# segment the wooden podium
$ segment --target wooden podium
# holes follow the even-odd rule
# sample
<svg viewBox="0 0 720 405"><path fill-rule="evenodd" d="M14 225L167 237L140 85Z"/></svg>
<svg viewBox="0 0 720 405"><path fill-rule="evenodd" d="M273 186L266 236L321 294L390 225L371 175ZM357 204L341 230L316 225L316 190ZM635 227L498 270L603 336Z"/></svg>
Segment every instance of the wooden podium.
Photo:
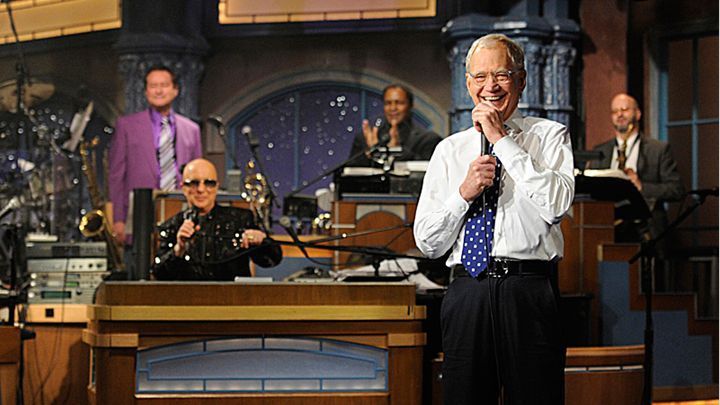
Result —
<svg viewBox="0 0 720 405"><path fill-rule="evenodd" d="M415 305L415 286L408 283L252 283L108 282L99 286L96 303L88 309L88 326L82 340L91 347L89 398L92 404L192 404L218 402L237 404L417 404L421 402L422 373L422 351L426 338L420 323L425 317L425 307ZM348 362L365 367L374 360L378 360L374 370L377 375L369 389L357 389L357 384L366 380L348 377L348 381L325 375L331 371L312 367L319 364L330 370L336 363ZM276 355L288 355L288 360L279 359L280 371L273 371L271 360ZM231 359L230 369L223 371L222 359ZM168 378L179 373L189 373L195 377ZM287 345L298 344L303 349L288 349ZM356 354L345 355L344 349L354 350ZM265 350L282 348L266 355ZM296 388L287 389L285 382Z"/></svg>

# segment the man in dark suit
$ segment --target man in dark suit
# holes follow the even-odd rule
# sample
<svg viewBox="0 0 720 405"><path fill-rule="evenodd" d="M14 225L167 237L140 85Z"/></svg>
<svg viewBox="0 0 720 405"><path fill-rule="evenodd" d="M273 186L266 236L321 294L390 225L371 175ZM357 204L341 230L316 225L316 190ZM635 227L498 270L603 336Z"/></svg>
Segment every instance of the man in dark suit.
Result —
<svg viewBox="0 0 720 405"><path fill-rule="evenodd" d="M139 112L121 117L117 121L109 152L109 193L113 208L113 232L120 243L126 242L125 225L129 203L129 195L132 190L138 188L149 188L170 190L179 188L181 184L180 168L188 162L202 156L199 126L191 120L173 111L172 104L179 93L177 78L169 68L162 66L153 66L147 72L145 78L145 95L150 108Z"/></svg>
<svg viewBox="0 0 720 405"><path fill-rule="evenodd" d="M628 176L633 184L640 192L646 201L652 213L652 218L649 225L652 236L656 236L665 229L667 222L667 216L663 202L680 200L684 194L684 190L677 167L668 144L645 136L639 131L639 121L642 114L635 99L628 94L618 94L613 99L611 105L611 118L614 129L614 138L595 147L594 150L603 152L603 159L590 164L591 169L605 169L610 168L623 170ZM638 235L626 235L635 231L626 229L621 236L627 241L637 239Z"/></svg>
<svg viewBox="0 0 720 405"><path fill-rule="evenodd" d="M436 146L442 139L439 135L432 131L414 125L412 121L413 95L406 87L399 84L390 84L383 91L383 105L384 119L372 126L366 118L362 123L362 132L355 136L351 150L350 156L355 156L364 151L369 151L380 142L386 143L390 147L402 146L402 152L394 159L398 161L429 160ZM373 166L378 165L367 152L348 163L348 166Z"/></svg>

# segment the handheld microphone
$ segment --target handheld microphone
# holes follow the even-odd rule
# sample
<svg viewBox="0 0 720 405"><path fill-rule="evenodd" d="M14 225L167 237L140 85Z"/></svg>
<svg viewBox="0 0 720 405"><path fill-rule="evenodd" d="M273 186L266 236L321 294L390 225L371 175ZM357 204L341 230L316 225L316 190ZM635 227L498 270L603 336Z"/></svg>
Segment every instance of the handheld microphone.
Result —
<svg viewBox="0 0 720 405"><path fill-rule="evenodd" d="M488 152L490 148L490 143L486 136L485 135L481 125L480 122L476 121L474 122L473 123L474 127L481 133L482 139L482 153L485 154L489 154Z"/></svg>
<svg viewBox="0 0 720 405"><path fill-rule="evenodd" d="M257 137L253 135L252 128L248 125L246 125L242 127L241 131L242 135L246 137L248 140L249 146L254 149L255 148L259 146L259 141Z"/></svg>
<svg viewBox="0 0 720 405"><path fill-rule="evenodd" d="M482 148L483 154L489 155L489 151L491 146L489 141L483 132L482 137L483 144Z"/></svg>
<svg viewBox="0 0 720 405"><path fill-rule="evenodd" d="M302 242L300 240L292 225L290 218L287 216L282 216L278 221L281 227L286 231L293 241L301 251L305 257L311 260L308 253L305 249L305 244Z"/></svg>
<svg viewBox="0 0 720 405"><path fill-rule="evenodd" d="M194 223L194 227L199 225L200 219L200 209L194 206L190 206L192 207L183 212L183 220L188 220ZM185 238L186 242L191 242L200 231L195 231L189 238Z"/></svg>
<svg viewBox="0 0 720 405"><path fill-rule="evenodd" d="M184 220L188 220L192 222L197 225L198 223L200 209L194 206L191 206L190 208L183 213L183 218Z"/></svg>

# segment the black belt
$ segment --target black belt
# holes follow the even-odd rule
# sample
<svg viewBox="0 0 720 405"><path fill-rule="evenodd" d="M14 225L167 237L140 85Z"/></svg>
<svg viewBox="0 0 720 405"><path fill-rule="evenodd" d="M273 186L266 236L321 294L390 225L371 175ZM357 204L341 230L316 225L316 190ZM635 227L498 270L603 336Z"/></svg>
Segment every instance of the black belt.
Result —
<svg viewBox="0 0 720 405"><path fill-rule="evenodd" d="M557 266L555 262L538 260L517 260L495 259L488 264L488 268L477 276L478 279L483 279L488 277L493 278L501 278L509 276L518 276L535 275L548 276L552 274ZM459 277L471 277L463 265L459 264L452 267L452 274L454 278Z"/></svg>

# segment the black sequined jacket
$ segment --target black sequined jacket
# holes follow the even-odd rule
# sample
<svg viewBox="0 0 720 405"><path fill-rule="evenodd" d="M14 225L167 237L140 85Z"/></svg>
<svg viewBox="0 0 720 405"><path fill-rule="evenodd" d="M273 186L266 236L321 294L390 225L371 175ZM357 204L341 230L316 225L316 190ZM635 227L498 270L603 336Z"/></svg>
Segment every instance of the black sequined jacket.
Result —
<svg viewBox="0 0 720 405"><path fill-rule="evenodd" d="M216 205L207 215L199 217L198 221L200 228L190 241L190 245L185 255L179 257L174 255L173 246L175 245L177 232L184 220L184 212L179 213L159 226L159 247L151 271L156 280L194 280L231 281L237 276L250 277L249 259L261 267L273 267L282 261L282 252L280 246L272 243L267 239L259 246L254 246L249 249L242 249L240 245L242 234L245 229L259 229L250 210Z"/></svg>

